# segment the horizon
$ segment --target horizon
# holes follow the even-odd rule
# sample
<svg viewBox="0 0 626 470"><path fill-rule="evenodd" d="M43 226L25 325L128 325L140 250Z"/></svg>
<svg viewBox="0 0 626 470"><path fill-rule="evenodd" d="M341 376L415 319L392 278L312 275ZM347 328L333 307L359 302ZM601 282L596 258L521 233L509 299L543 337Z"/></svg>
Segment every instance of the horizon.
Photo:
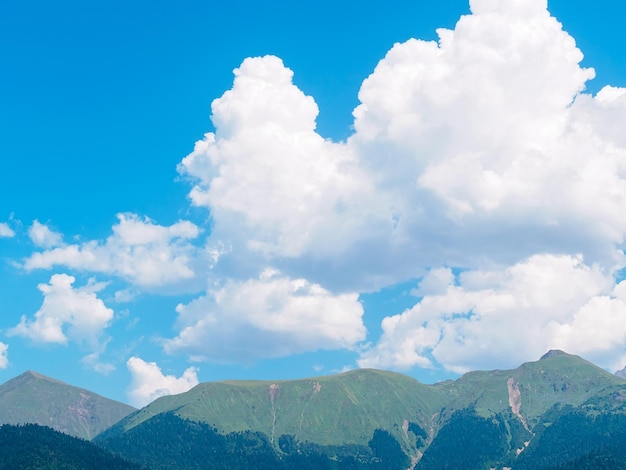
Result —
<svg viewBox="0 0 626 470"><path fill-rule="evenodd" d="M272 380L271 378L267 379L237 379L237 378L208 381L201 381L196 384L192 388L198 385L214 383L219 384L228 384L271 383L277 383L294 382L326 378L355 373L360 371L381 372L401 375L414 380L423 385L434 386L447 382L453 382L468 374L479 372L489 373L490 372L502 372L502 369L479 369L470 371L459 375L453 379L445 379L430 383L421 382L417 378L405 373L387 369L365 368L357 368L344 371L337 371L322 375L313 375L301 378ZM54 377L46 375L34 370L29 369L15 376L8 379L0 385L29 374L47 380L49 380L90 392L105 398L121 402L139 409L153 402L152 401L140 406L132 405L124 400L117 400L84 387L60 380ZM568 353L559 349L546 351L539 359L526 361L513 368L504 371L514 371L521 368L525 365L539 362L555 355L564 355L578 358L596 367L600 367L595 364L580 356ZM620 371L613 372L602 369L607 373L625 380L626 378L616 373ZM166 395L159 395L154 398L155 400ZM190 390L183 391L171 395L177 395Z"/></svg>
<svg viewBox="0 0 626 470"><path fill-rule="evenodd" d="M556 348L578 355L612 373L626 366L626 215L626 142L621 131L626 115L626 34L619 22L626 5L604 0L590 8L581 1L471 1L427 2L398 1L382 8L371 3L236 5L150 3L90 5L64 0L56 5L7 3L0 7L0 42L7 72L0 80L0 202L0 283L0 383L11 379L16 370L30 370L136 407L166 393L180 393L200 382L232 380L293 380L365 367L400 372L426 384L456 378L468 370L508 369Z"/></svg>

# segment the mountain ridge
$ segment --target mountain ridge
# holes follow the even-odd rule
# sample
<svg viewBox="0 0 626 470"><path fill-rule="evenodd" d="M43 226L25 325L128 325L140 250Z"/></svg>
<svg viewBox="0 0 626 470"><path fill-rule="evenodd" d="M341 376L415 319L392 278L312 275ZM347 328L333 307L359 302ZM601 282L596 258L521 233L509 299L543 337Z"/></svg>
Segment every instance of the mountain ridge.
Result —
<svg viewBox="0 0 626 470"><path fill-rule="evenodd" d="M457 379L428 385L402 374L374 369L357 369L339 374L294 380L223 381L201 383L185 393L159 398L145 407L127 416L96 439L112 440L146 424L154 417L170 413L184 420L208 425L225 435L244 432L257 432L267 436L269 443L279 449L280 439L328 448L341 445L366 447L377 430L388 432L414 461L419 458L457 413L470 411L474 419L498 420L507 429L509 444L515 447L511 452L521 452L546 414L555 407L581 407L595 397L617 401L613 408L620 408L619 400L610 397L626 394L626 381L577 356L554 350L543 355L539 360L524 363L515 369L468 372Z"/></svg>
<svg viewBox="0 0 626 470"><path fill-rule="evenodd" d="M102 396L83 388L77 387L34 371L29 370L0 385L0 424L9 424L14 425L30 423L46 426L69 435L89 440L135 410L133 407Z"/></svg>
<svg viewBox="0 0 626 470"><path fill-rule="evenodd" d="M303 379L278 381L230 381L201 383L183 394L162 397L124 419L114 427L121 427L127 431L158 414L176 409L177 415L187 419L206 423L225 433L239 432L258 429L265 433L274 441L281 435L292 435L300 439L324 445L330 445L338 441L365 445L370 434L378 427L383 427L390 416L401 423L408 420L409 414L422 415L433 415L444 403L434 390L412 378L399 373L372 369L358 369L340 374ZM399 432L395 432L409 448L408 438ZM229 415L230 423L220 422L220 417ZM325 413L325 409L333 409L337 412L332 414ZM209 398L223 396L222 401Z"/></svg>

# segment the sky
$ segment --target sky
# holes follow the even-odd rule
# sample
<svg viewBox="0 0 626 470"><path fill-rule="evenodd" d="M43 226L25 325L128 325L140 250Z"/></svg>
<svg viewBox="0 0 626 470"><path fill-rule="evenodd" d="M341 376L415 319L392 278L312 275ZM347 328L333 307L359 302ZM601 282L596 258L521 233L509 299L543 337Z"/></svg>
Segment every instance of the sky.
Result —
<svg viewBox="0 0 626 470"><path fill-rule="evenodd" d="M616 0L490 0L315 2L110 1L106 2L4 0L0 10L0 383L30 369L139 407L162 395L184 392L199 382L232 379L296 379L367 367L396 370L428 384L477 369L513 368L556 348L585 357L612 372L626 366L626 132L626 33L622 26L626 5Z"/></svg>

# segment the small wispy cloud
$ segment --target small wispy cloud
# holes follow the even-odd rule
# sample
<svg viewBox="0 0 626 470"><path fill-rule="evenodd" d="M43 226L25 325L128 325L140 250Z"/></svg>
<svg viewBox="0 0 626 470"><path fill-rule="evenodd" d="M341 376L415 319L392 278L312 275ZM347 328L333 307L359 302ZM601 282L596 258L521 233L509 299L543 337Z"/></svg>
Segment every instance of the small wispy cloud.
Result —
<svg viewBox="0 0 626 470"><path fill-rule="evenodd" d="M2 342L0 342L0 369L4 369L8 367L9 363L8 354L8 350L9 346L6 344Z"/></svg>
<svg viewBox="0 0 626 470"><path fill-rule="evenodd" d="M0 223L0 238L4 237L5 238L10 238L15 236L15 233L7 223Z"/></svg>
<svg viewBox="0 0 626 470"><path fill-rule="evenodd" d="M34 220L28 230L28 234L31 240L36 246L44 248L51 248L62 244L62 234L56 232L52 230L46 225L41 223L37 220Z"/></svg>

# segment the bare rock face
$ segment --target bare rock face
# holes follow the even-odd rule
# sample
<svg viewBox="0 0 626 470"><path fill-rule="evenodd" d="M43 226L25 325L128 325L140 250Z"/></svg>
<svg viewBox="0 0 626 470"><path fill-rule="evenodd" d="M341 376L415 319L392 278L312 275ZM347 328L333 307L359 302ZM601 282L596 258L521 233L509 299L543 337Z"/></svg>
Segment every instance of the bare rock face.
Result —
<svg viewBox="0 0 626 470"><path fill-rule="evenodd" d="M626 365L624 368L620 370L615 372L615 375L622 378L626 379Z"/></svg>

